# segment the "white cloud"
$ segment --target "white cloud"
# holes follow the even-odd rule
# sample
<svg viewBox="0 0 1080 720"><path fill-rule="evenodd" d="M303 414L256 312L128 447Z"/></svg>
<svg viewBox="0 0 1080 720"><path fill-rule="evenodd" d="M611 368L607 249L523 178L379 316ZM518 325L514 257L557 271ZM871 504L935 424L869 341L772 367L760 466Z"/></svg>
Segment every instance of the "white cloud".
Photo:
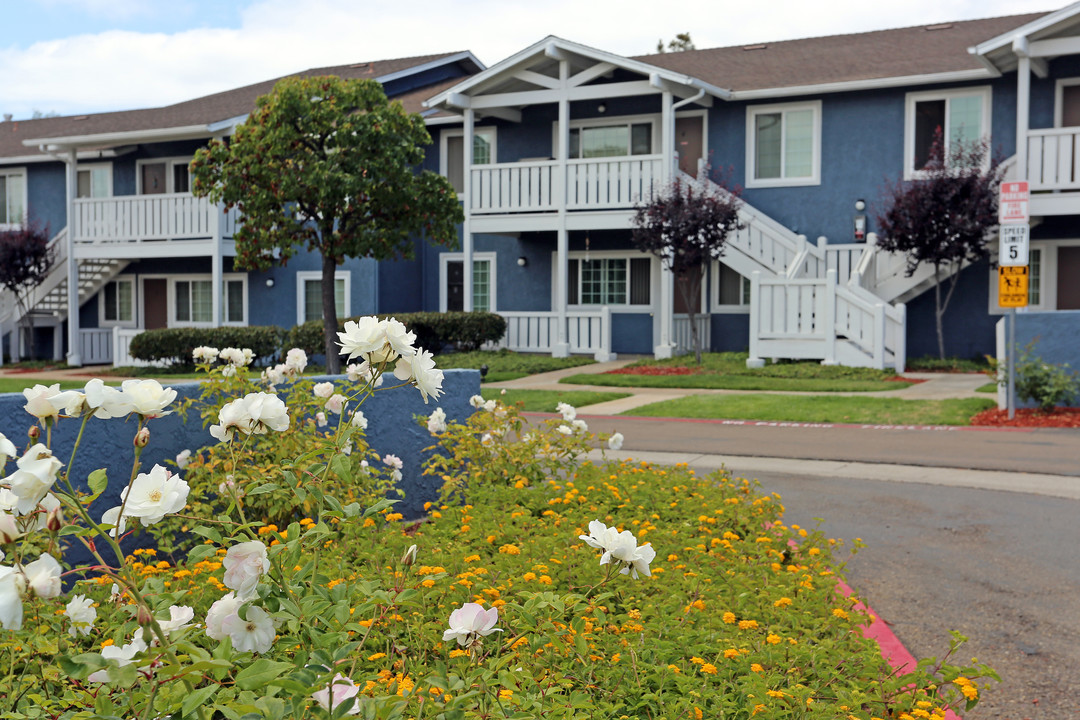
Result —
<svg viewBox="0 0 1080 720"><path fill-rule="evenodd" d="M470 48L484 63L492 64L551 33L621 55L652 53L658 41L689 30L699 48L861 31L1042 10L1044 0L965 0L958 2L911 0L903 4L832 0L827 4L792 0L776 0L771 4L718 3L713 0L633 0L594 2L555 0L527 5L495 0L460 0L454 3L418 0L406 3L358 2L354 0L256 0L243 11L239 29L203 27L166 34L111 31L36 43L24 49L0 50L0 111L26 116L35 108L64 114L154 106L176 102L313 67ZM145 9L143 0L50 0L108 12L139 12Z"/></svg>

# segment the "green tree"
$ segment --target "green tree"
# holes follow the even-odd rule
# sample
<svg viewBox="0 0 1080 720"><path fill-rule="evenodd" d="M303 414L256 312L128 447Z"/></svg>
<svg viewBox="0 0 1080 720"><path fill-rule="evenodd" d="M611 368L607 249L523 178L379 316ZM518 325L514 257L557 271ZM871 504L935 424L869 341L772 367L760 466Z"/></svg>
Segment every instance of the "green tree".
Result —
<svg viewBox="0 0 1080 720"><path fill-rule="evenodd" d="M689 32L676 34L675 38L668 42L666 47L662 39L659 40L656 50L657 53L673 52L679 52L691 50L695 50L696 47L692 40Z"/></svg>
<svg viewBox="0 0 1080 720"><path fill-rule="evenodd" d="M416 172L431 139L419 115L407 113L399 102L389 102L380 84L372 80L350 80L327 76L285 78L256 102L256 108L229 141L215 140L197 152L191 165L193 194L240 209L243 225L236 231L237 265L243 269L263 269L287 262L302 246L322 256L322 304L327 371L336 374L341 368L336 346L338 322L334 292L334 271L348 256L384 260L414 257L414 237L421 234L434 243L452 245L457 241L456 225L464 216L448 179L430 171Z"/></svg>

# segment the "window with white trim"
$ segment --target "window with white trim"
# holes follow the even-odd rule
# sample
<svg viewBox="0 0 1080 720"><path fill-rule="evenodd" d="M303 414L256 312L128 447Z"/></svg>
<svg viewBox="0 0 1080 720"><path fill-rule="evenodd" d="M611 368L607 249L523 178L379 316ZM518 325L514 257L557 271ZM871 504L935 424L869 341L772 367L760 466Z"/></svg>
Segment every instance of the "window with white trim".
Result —
<svg viewBox="0 0 1080 720"><path fill-rule="evenodd" d="M905 177L912 177L926 166L938 131L942 134L944 158L948 158L959 143L970 144L990 137L991 99L991 88L987 86L944 91L909 93L906 97L905 151Z"/></svg>
<svg viewBox="0 0 1080 720"><path fill-rule="evenodd" d="M596 158L650 155L653 151L653 121L623 122L598 125L586 125L569 128L569 158Z"/></svg>
<svg viewBox="0 0 1080 720"><path fill-rule="evenodd" d="M192 157L173 157L167 158L142 159L137 161L137 194L178 193L185 193L190 192L190 183L189 168Z"/></svg>
<svg viewBox="0 0 1080 720"><path fill-rule="evenodd" d="M441 135L441 174L448 178L456 193L460 195L465 191L464 174L464 130L446 130ZM472 164L479 165L492 164L496 162L496 140L497 136L495 127L479 127L474 129Z"/></svg>
<svg viewBox="0 0 1080 720"><path fill-rule="evenodd" d="M718 268L716 279L716 289L715 298L716 304L722 308L748 308L750 301L750 280L743 276L723 263L717 262Z"/></svg>
<svg viewBox="0 0 1080 720"><path fill-rule="evenodd" d="M173 278L170 283L172 315L170 326L208 326L213 324L212 278L203 276ZM221 325L243 325L247 323L246 304L246 275L237 274L223 277L221 293Z"/></svg>
<svg viewBox="0 0 1080 720"><path fill-rule="evenodd" d="M0 168L0 229L9 229L21 226L26 216L27 201L26 172L23 168L13 169Z"/></svg>
<svg viewBox="0 0 1080 720"><path fill-rule="evenodd" d="M568 262L568 304L577 306L592 305L625 306L651 305L651 259L644 257L595 257L569 257Z"/></svg>
<svg viewBox="0 0 1080 720"><path fill-rule="evenodd" d="M297 303L298 315L297 319L298 324L323 318L322 303L322 277L321 272L298 272L297 277L297 286L298 296ZM335 271L335 279L334 292L336 313L339 319L347 318L351 315L350 302L350 271L344 270Z"/></svg>
<svg viewBox="0 0 1080 720"><path fill-rule="evenodd" d="M112 167L108 164L99 165L79 166L77 172L77 198L103 198L112 196Z"/></svg>
<svg viewBox="0 0 1080 720"><path fill-rule="evenodd" d="M103 287L100 295L99 314L99 324L103 326L135 324L134 283L134 277L120 277L106 283Z"/></svg>
<svg viewBox="0 0 1080 720"><path fill-rule="evenodd" d="M747 108L747 187L790 186L820 184L821 136L821 101L804 103L751 106Z"/></svg>

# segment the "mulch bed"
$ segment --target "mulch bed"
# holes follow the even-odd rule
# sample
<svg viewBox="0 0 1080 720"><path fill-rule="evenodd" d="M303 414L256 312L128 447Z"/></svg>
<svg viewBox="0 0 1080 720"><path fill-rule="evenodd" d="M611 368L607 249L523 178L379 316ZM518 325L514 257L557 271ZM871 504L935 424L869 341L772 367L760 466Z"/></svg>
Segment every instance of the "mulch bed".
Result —
<svg viewBox="0 0 1080 720"><path fill-rule="evenodd" d="M971 421L972 426L1020 427L1033 428L1080 428L1080 408L1056 408L1049 412L1034 408L1022 408L1016 410L1014 419L1009 421L1007 409L992 409L981 412L974 416Z"/></svg>
<svg viewBox="0 0 1080 720"><path fill-rule="evenodd" d="M608 371L603 374L619 374L632 375L655 376L674 376L700 374L701 370L696 368L680 367L644 366L638 367L626 367Z"/></svg>

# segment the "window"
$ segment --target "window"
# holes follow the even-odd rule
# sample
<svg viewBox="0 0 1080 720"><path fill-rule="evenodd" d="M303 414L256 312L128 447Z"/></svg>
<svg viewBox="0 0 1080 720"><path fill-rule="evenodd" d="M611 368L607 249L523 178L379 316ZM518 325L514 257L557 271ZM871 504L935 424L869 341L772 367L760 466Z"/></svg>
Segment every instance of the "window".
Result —
<svg viewBox="0 0 1080 720"><path fill-rule="evenodd" d="M142 160L137 161L138 194L183 193L190 192L189 166L191 161L190 157L167 158Z"/></svg>
<svg viewBox="0 0 1080 720"><path fill-rule="evenodd" d="M134 283L133 278L118 278L109 282L101 289L99 318L102 325L109 324L131 324L135 323L134 308Z"/></svg>
<svg viewBox="0 0 1080 720"><path fill-rule="evenodd" d="M26 180L25 169L0 169L0 228L19 226L23 221L26 214Z"/></svg>
<svg viewBox="0 0 1080 720"><path fill-rule="evenodd" d="M652 122L647 122L582 127L572 127L569 132L569 158L592 158L615 157L652 154Z"/></svg>
<svg viewBox="0 0 1080 720"><path fill-rule="evenodd" d="M752 106L747 108L747 187L787 186L820 184L820 172L821 102L817 102L783 105Z"/></svg>
<svg viewBox="0 0 1080 720"><path fill-rule="evenodd" d="M169 325L213 325L212 279L205 277L178 278L172 281L173 318ZM221 292L221 325L243 325L247 323L246 306L246 276L241 274L223 277Z"/></svg>
<svg viewBox="0 0 1080 720"><path fill-rule="evenodd" d="M298 299L298 324L314 320L322 319L322 281L321 272L298 272L297 277ZM336 312L339 320L350 316L350 271L335 271L335 300Z"/></svg>
<svg viewBox="0 0 1080 720"><path fill-rule="evenodd" d="M93 166L81 166L77 171L77 198L99 198L108 197L112 195L111 170L111 165L95 165Z"/></svg>
<svg viewBox="0 0 1080 720"><path fill-rule="evenodd" d="M1041 248L1029 248L1029 296L1028 301L1029 307L1040 307L1042 302L1042 252Z"/></svg>
<svg viewBox="0 0 1080 720"><path fill-rule="evenodd" d="M940 128L944 144L944 153L947 158L959 143L973 143L990 136L990 114L991 92L989 87L974 88L939 92L910 93L906 97L905 176L910 177L926 166L937 133Z"/></svg>
<svg viewBox="0 0 1080 720"><path fill-rule="evenodd" d="M441 173L449 179L454 190L460 195L465 191L464 174L464 147L463 131L450 130L442 133L441 164ZM492 127L474 128L473 155L473 164L482 165L496 163L496 129Z"/></svg>
<svg viewBox="0 0 1080 720"><path fill-rule="evenodd" d="M571 257L568 261L568 305L651 305L651 260L647 258L605 257Z"/></svg>
<svg viewBox="0 0 1080 720"><path fill-rule="evenodd" d="M734 311L738 309L747 309L750 303L750 297L751 283L748 279L721 262L717 262L718 269L716 277L716 286L715 299L720 311Z"/></svg>
<svg viewBox="0 0 1080 720"><path fill-rule="evenodd" d="M441 268L440 307L442 311L461 311L464 307L464 261L462 253L445 253L440 256ZM495 282L496 256L494 252L473 253L472 304L475 311L494 311L496 306L495 299Z"/></svg>

